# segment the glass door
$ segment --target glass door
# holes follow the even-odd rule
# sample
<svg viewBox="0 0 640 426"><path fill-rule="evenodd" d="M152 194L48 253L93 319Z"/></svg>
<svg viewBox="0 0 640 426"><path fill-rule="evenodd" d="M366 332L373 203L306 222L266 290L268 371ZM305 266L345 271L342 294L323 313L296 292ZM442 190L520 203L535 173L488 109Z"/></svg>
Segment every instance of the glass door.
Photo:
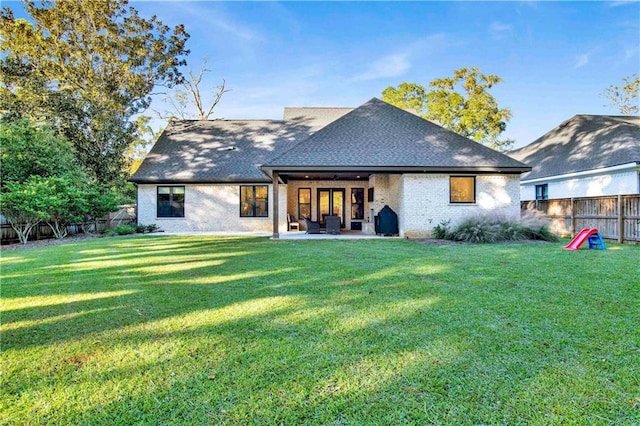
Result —
<svg viewBox="0 0 640 426"><path fill-rule="evenodd" d="M318 220L323 228L325 225L325 216L331 215L338 216L340 219L341 227L344 227L345 221L345 214L344 203L345 191L343 187L339 189L318 189Z"/></svg>

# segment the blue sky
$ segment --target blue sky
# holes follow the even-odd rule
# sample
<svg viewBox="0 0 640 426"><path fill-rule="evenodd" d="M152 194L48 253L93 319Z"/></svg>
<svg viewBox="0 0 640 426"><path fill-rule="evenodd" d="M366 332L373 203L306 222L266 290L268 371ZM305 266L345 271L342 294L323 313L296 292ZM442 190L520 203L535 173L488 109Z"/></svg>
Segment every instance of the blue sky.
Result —
<svg viewBox="0 0 640 426"><path fill-rule="evenodd" d="M640 72L640 2L242 2L175 2L131 1L143 16L155 14L167 25L184 24L191 37L188 43L190 65L199 68L201 58L208 56L210 70L205 87L216 86L223 77L231 91L224 95L214 114L217 118L281 118L284 106L358 106L373 97L380 97L385 87L407 81L426 85L435 78L450 76L456 68L478 66L484 72L501 76L505 80L492 90L500 105L511 109L513 116L504 135L516 140L516 146L525 145L575 114L618 114L600 94L608 85L620 83L623 77Z"/></svg>

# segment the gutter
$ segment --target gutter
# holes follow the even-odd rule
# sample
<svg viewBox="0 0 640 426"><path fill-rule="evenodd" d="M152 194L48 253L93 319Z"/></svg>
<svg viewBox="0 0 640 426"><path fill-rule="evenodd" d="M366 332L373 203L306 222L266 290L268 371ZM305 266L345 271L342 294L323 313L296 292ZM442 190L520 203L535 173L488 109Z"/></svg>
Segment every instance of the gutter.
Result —
<svg viewBox="0 0 640 426"><path fill-rule="evenodd" d="M466 167L436 166L342 166L286 166L271 165L260 167L266 173L275 171L282 173L309 172L307 173L356 172L381 173L460 173L468 172L495 173L506 173L510 174L530 172L532 168L527 166L523 167L500 167L488 166Z"/></svg>

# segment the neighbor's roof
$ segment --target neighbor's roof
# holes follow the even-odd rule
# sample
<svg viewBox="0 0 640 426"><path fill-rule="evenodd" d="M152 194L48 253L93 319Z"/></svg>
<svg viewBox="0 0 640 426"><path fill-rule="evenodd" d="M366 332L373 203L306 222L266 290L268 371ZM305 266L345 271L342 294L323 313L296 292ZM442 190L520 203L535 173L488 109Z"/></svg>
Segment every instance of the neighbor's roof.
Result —
<svg viewBox="0 0 640 426"><path fill-rule="evenodd" d="M270 181L259 168L263 164L270 158L280 154L298 142L350 110L350 108L286 108L285 113L286 120L188 120L172 121L158 139L130 181L138 183L203 182ZM295 113L287 115L287 109Z"/></svg>
<svg viewBox="0 0 640 426"><path fill-rule="evenodd" d="M528 145L508 154L513 157L532 166L532 171L522 176L522 180L528 180L602 168L631 163L640 163L640 116L576 115L558 126Z"/></svg>
<svg viewBox="0 0 640 426"><path fill-rule="evenodd" d="M305 169L321 171L333 169L337 170L350 168L356 170L383 171L490 171L521 172L530 170L527 166L507 156L378 99L374 98L326 126L281 155L273 157L262 169L269 170L292 171Z"/></svg>

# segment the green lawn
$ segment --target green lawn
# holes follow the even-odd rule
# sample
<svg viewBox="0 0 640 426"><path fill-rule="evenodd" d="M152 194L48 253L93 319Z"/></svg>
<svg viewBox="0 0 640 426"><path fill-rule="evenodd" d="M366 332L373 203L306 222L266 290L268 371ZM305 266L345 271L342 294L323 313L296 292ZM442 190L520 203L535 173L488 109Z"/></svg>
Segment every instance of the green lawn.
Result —
<svg viewBox="0 0 640 426"><path fill-rule="evenodd" d="M561 243L531 244L429 246L407 240L313 241L272 241L260 238L171 237L103 238L82 243L2 253L2 331L0 423L5 424L329 424L640 424L640 246L609 244L609 250L563 251Z"/></svg>

